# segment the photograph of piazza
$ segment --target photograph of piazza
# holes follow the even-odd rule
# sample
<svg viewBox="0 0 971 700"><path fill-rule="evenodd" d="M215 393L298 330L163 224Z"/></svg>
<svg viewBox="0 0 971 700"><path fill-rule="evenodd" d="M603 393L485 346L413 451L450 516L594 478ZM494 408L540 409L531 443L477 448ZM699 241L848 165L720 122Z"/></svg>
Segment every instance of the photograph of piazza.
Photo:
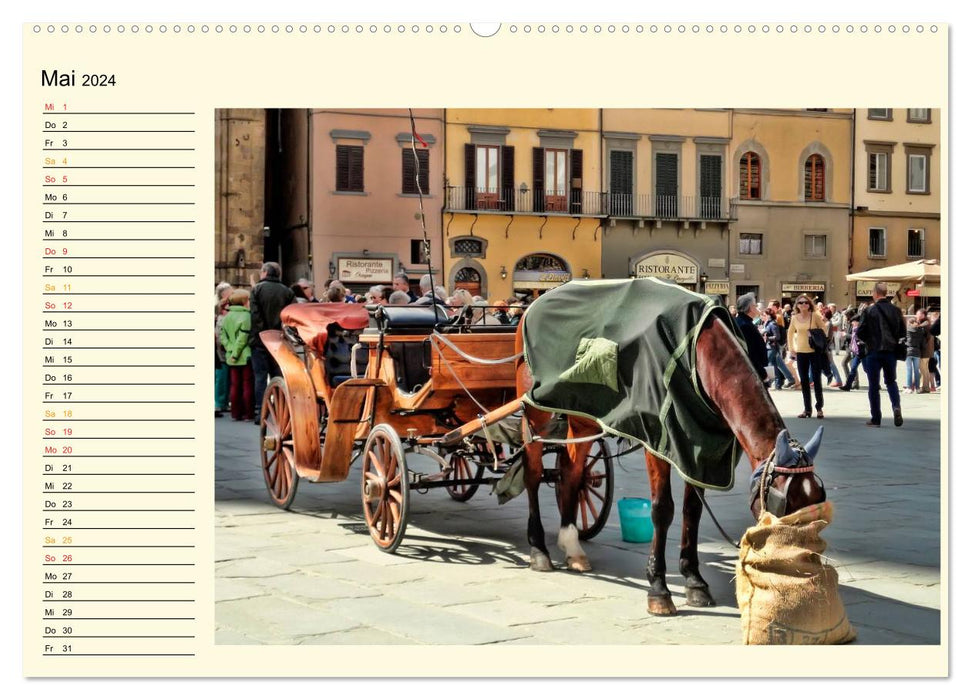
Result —
<svg viewBox="0 0 971 700"><path fill-rule="evenodd" d="M777 644L941 645L947 599L942 588L942 428L947 388L946 282L942 222L942 112L936 108L401 108L228 108L215 111L215 643L298 645L735 645L749 643L738 585L736 541L753 525L753 473L770 455L731 451L727 488L672 478L673 520L660 524L651 453L617 432L588 436L585 448L555 442L555 427L545 434L538 497L514 479L531 434L517 362L523 329L552 299L594 290L659 286L730 319L749 314L772 354L765 327L788 325L803 303L829 323L827 361L811 374L778 348L761 367L741 361L742 375L770 370L744 400L786 426L774 451L815 469L827 508L822 561L838 574L839 611L829 629L775 631ZM870 381L851 321L884 295L913 331L916 356L895 362L900 396ZM564 525L567 462L587 454L573 528ZM619 305L582 310L591 315L643 323L643 313ZM666 528L668 570L649 557L659 526ZM646 503L647 534L633 535L633 505ZM874 393L884 406L883 424L871 413ZM250 328L266 329L259 342L245 341ZM816 415L807 408L813 386Z"/></svg>

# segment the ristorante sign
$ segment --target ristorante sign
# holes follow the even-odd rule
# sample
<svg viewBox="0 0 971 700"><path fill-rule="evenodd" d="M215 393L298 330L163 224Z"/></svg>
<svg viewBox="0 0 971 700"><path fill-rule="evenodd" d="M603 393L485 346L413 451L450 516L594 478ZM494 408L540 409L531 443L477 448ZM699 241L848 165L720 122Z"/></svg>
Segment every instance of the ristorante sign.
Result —
<svg viewBox="0 0 971 700"><path fill-rule="evenodd" d="M338 279L344 282L367 283L391 283L393 275L393 260L389 258L338 258Z"/></svg>
<svg viewBox="0 0 971 700"><path fill-rule="evenodd" d="M654 277L671 281L680 284L696 284L698 280L698 267L695 262L685 257L671 253L663 253L648 256L634 263L634 273L637 278Z"/></svg>

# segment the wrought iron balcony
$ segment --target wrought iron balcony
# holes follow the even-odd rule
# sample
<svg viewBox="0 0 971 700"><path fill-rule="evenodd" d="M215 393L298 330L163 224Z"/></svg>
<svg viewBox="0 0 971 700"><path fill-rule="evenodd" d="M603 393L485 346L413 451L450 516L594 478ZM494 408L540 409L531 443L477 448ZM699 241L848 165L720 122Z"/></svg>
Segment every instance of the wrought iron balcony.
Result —
<svg viewBox="0 0 971 700"><path fill-rule="evenodd" d="M728 221L737 219L737 199L723 197L653 195L635 195L606 193L606 210L607 216L619 218L635 218L665 220Z"/></svg>
<svg viewBox="0 0 971 700"><path fill-rule="evenodd" d="M491 213L605 217L665 220L727 221L737 219L737 200L733 198L716 197L651 195L632 195L575 190L563 192L522 189L506 189L486 190L462 187L447 187L445 209L450 212Z"/></svg>

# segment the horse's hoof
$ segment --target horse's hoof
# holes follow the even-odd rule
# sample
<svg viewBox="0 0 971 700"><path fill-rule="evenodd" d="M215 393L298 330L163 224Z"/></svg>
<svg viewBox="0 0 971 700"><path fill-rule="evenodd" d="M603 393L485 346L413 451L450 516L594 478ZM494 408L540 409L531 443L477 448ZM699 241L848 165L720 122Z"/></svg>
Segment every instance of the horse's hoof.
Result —
<svg viewBox="0 0 971 700"><path fill-rule="evenodd" d="M545 572L549 572L553 570L552 564L548 554L543 552L539 549L533 548L531 552L530 563L530 569L534 571Z"/></svg>
<svg viewBox="0 0 971 700"><path fill-rule="evenodd" d="M677 610L673 603L670 595L662 596L652 596L648 595L648 611L651 615L660 616L672 616L677 614Z"/></svg>
<svg viewBox="0 0 971 700"><path fill-rule="evenodd" d="M566 565L568 570L583 573L591 571L592 567L589 560L586 556L581 556L577 557L566 557Z"/></svg>
<svg viewBox="0 0 971 700"><path fill-rule="evenodd" d="M717 604L711 595L707 586L702 588L686 588L685 592L686 598L686 604L693 607L712 607Z"/></svg>

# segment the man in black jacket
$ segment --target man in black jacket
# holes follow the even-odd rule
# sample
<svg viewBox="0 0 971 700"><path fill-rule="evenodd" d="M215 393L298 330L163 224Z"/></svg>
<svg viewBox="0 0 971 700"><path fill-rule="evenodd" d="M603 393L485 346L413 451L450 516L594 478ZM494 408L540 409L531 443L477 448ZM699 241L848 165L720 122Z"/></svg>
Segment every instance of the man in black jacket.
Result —
<svg viewBox="0 0 971 700"><path fill-rule="evenodd" d="M295 302L294 292L287 286L281 282L282 270L277 262L265 262L261 269L261 281L253 287L250 298L251 328L249 343L252 351L252 362L254 378L255 423L259 424L262 401L266 389L268 375L280 376L279 368L259 337L260 332L266 330L282 330L280 312L286 306Z"/></svg>
<svg viewBox="0 0 971 700"><path fill-rule="evenodd" d="M882 372L894 415L894 425L900 427L903 422L900 405L900 395L896 380L897 349L901 339L906 337L906 328L901 311L893 305L887 297L887 285L883 282L876 282L872 295L875 303L866 309L863 313L857 336L866 346L866 355L863 361L869 384L868 393L871 416L871 420L865 425L873 427L880 426L882 417L880 403L879 385Z"/></svg>
<svg viewBox="0 0 971 700"><path fill-rule="evenodd" d="M748 293L737 298L735 322L746 343L747 354L761 381L765 384L767 380L766 366L768 365L768 357L764 339L754 324L754 319L758 317L758 311L754 294Z"/></svg>

